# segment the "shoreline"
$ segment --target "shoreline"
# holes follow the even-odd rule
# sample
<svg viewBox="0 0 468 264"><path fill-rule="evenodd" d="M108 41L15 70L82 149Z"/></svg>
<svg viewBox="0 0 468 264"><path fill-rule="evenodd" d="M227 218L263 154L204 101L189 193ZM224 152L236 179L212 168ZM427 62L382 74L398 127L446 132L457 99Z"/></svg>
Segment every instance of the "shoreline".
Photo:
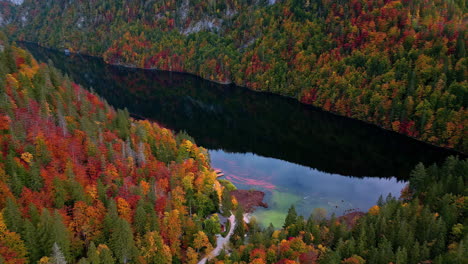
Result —
<svg viewBox="0 0 468 264"><path fill-rule="evenodd" d="M167 72L181 74L185 74L193 76L201 79L207 81L227 86L234 85L243 88L247 89L254 92L261 93L270 94L287 98L292 99L301 104L305 106L312 107L316 110L319 111L331 114L338 117L343 118L349 119L369 125L373 126L387 132L392 133L406 137L439 149L450 151L456 156L467 157L468 154L456 149L438 145L425 141L419 139L415 137L397 132L398 131L391 130L371 122L364 120L339 114L331 111L327 111L318 106L313 105L305 103L294 97L272 92L266 91L261 91L253 89L247 86L241 85L234 82L232 80L224 82L219 81L206 78L194 73L187 71L166 70L153 67L151 68L144 68L136 66L132 64L112 63L107 62L103 57L96 55L92 55L85 53L75 52L71 52L66 56L74 55L85 56L102 60L105 64L110 65L115 67L119 67L131 69L152 71ZM36 45L43 48L58 52L64 52L54 47L48 47L36 42L20 40L16 42Z"/></svg>
<svg viewBox="0 0 468 264"><path fill-rule="evenodd" d="M254 212L255 208L259 207L268 208L268 204L266 204L263 200L266 194L262 191L256 190L244 190L238 189L230 192L231 196L235 197L237 201L239 206L243 207L245 213L249 214Z"/></svg>

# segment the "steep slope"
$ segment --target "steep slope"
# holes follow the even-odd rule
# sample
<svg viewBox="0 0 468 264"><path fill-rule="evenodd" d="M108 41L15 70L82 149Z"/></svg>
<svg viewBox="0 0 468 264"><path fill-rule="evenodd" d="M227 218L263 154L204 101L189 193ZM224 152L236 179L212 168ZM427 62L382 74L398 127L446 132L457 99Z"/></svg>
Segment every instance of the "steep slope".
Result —
<svg viewBox="0 0 468 264"><path fill-rule="evenodd" d="M140 263L195 263L214 248L215 234L221 232L217 215L208 216L217 210L221 198L224 207L235 204L222 188L209 164L206 151L192 143L185 134L175 135L170 131L147 121L137 121L128 117L128 112L113 109L95 95L83 89L63 76L55 69L44 64L39 65L26 51L10 45L0 35L0 45L4 48L0 53L0 262L9 264L34 263L46 264L55 263ZM230 217L234 232L230 238L233 251L229 256L222 251L211 263L321 263L461 263L467 259L468 230L467 205L468 161L451 157L441 166L433 165L429 167L419 164L412 173L409 187L403 191L401 199L392 198L382 199L367 214L355 213L348 217L327 219L323 210L318 210L306 221L291 208L282 230L260 228L253 219L246 226L241 210L236 210L235 221Z"/></svg>
<svg viewBox="0 0 468 264"><path fill-rule="evenodd" d="M407 1L361 0L345 1L335 0L300 1L296 0L272 1L190 1L186 0L144 1L48 1L28 0L21 5L9 32L18 39L36 42L48 47L65 48L103 57L108 63L139 67L188 72L219 82L231 82L260 91L268 91L294 97L302 101L338 114L367 121L387 129L396 131L438 145L468 151L467 115L468 96L466 47L466 1L426 0Z"/></svg>
<svg viewBox="0 0 468 264"><path fill-rule="evenodd" d="M1 38L0 43L4 49L0 54L0 263L66 263L128 263L176 263L194 261L200 258L214 246L210 241L215 241L215 233L219 233L219 222L216 217L206 217L217 211L223 194L215 172L211 169L206 150L193 144L185 134L175 135L169 130L147 121L136 121L130 118L127 111L113 109L98 97L73 83L53 68L43 64L39 65L26 51L10 45Z"/></svg>
<svg viewBox="0 0 468 264"><path fill-rule="evenodd" d="M15 9L15 6L9 1L1 0L0 3L0 26L4 26L12 22L13 18L15 17L14 13Z"/></svg>
<svg viewBox="0 0 468 264"><path fill-rule="evenodd" d="M303 102L315 105L338 114L366 121L437 145L468 151L467 112L468 99L466 45L466 7L464 1L426 0L407 1L359 0L347 1L329 0L309 1L290 0L278 1L190 1L186 0L144 1L48 1L28 0L20 6L15 21L9 31L19 39L36 42L48 47L63 48L103 57L108 63L139 67L188 72L219 82L231 82L260 91L268 91L294 97Z"/></svg>

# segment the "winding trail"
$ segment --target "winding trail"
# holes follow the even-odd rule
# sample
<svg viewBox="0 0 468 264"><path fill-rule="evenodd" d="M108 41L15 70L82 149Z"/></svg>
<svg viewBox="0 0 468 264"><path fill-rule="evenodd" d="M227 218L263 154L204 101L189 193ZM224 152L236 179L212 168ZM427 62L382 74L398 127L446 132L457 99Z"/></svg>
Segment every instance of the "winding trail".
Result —
<svg viewBox="0 0 468 264"><path fill-rule="evenodd" d="M215 235L217 236L217 245L215 249L213 250L197 263L200 264L206 264L207 261L219 255L221 251L229 242L231 236L233 235L236 224L235 215L231 214L231 215L228 219L230 222L230 229L226 237L223 237L219 234Z"/></svg>

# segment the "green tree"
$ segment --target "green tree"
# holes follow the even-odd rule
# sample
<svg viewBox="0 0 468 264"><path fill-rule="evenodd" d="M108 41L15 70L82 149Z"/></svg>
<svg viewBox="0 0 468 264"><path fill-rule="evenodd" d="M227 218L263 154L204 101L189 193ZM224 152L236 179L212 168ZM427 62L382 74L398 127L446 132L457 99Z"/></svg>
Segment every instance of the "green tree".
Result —
<svg viewBox="0 0 468 264"><path fill-rule="evenodd" d="M6 206L3 212L4 219L7 226L9 230L18 233L23 229L23 221L19 207L15 201L12 198L8 197L6 202Z"/></svg>
<svg viewBox="0 0 468 264"><path fill-rule="evenodd" d="M296 223L297 219L297 213L293 204L288 210L288 214L287 215L284 223L283 228L287 228L295 223Z"/></svg>
<svg viewBox="0 0 468 264"><path fill-rule="evenodd" d="M100 264L100 258L95 245L94 242L91 242L88 249L87 254L87 258L89 263L92 264Z"/></svg>
<svg viewBox="0 0 468 264"><path fill-rule="evenodd" d="M244 237L246 233L244 220L243 219L243 211L241 207L239 206L235 213L235 220L236 224L235 226L233 235L231 236L231 240L235 245L239 245L243 244L244 240Z"/></svg>
<svg viewBox="0 0 468 264"><path fill-rule="evenodd" d="M130 224L125 220L121 218L117 218L116 222L114 224L114 228L112 229L112 233L110 239L110 244L111 248L115 255L119 263L123 263L125 264L131 261L134 255L135 250L135 246L134 242L133 235Z"/></svg>
<svg viewBox="0 0 468 264"><path fill-rule="evenodd" d="M138 234L142 235L145 233L146 229L147 218L147 214L144 207L142 200L140 200L137 206L137 208L135 212L134 221L135 230Z"/></svg>

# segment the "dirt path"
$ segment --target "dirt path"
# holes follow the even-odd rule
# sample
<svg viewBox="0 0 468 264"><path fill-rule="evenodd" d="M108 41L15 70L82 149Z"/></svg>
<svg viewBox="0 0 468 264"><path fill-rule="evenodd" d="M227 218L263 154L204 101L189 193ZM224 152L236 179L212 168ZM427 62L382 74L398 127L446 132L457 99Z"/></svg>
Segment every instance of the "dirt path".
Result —
<svg viewBox="0 0 468 264"><path fill-rule="evenodd" d="M212 251L205 257L198 262L198 264L205 264L208 260L218 256L223 248L226 247L229 242L231 236L233 235L236 223L235 217L232 213L231 215L228 219L230 222L230 229L226 237L222 237L220 234L215 235L217 236L217 244L216 248Z"/></svg>

